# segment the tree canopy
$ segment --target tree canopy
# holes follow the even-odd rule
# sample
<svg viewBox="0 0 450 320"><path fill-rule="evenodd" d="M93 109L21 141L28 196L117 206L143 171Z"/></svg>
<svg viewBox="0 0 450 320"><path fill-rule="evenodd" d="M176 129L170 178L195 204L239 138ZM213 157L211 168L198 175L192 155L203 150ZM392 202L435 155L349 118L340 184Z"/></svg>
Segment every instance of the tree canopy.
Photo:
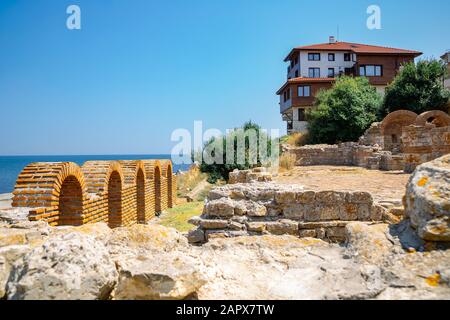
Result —
<svg viewBox="0 0 450 320"><path fill-rule="evenodd" d="M320 91L316 98L315 108L308 112L309 130L309 135L310 143L325 143L332 144L340 142L355 141L359 138L372 123L376 121L382 101L382 97L377 93L375 88L369 84L368 79L363 77L352 78L344 76L336 79L336 82L331 89Z"/></svg>
<svg viewBox="0 0 450 320"><path fill-rule="evenodd" d="M422 60L416 64L412 62L404 65L399 73L391 84L387 87L382 110L382 116L386 115L391 112L402 109L409 110L419 114L431 110L438 110L447 111L450 95L450 91L444 87L443 80L447 73L447 67L443 62L436 60Z"/></svg>

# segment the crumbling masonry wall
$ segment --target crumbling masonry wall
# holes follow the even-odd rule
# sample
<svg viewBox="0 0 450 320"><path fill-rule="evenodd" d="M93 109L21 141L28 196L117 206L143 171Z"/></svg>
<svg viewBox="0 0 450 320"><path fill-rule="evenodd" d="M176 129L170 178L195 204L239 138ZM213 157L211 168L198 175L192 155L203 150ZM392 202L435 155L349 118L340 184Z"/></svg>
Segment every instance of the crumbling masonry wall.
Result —
<svg viewBox="0 0 450 320"><path fill-rule="evenodd" d="M377 169L390 171L395 170L403 170L410 173L420 164L433 160L450 152L450 116L443 111L431 111L418 115L413 112L405 110L399 110L388 115L382 122L373 124L357 142L351 142L334 145L312 145L293 148L288 146L285 151L292 153L296 156L296 166L323 165L343 165L364 167L370 169Z"/></svg>
<svg viewBox="0 0 450 320"><path fill-rule="evenodd" d="M287 234L302 237L313 237L334 242L340 242L345 240L345 226L352 221L381 221L386 209L374 203L372 196L366 192L349 192L327 191L318 192L306 190L300 187L280 185L269 183L250 183L229 185L213 189L209 194L207 203L202 216L191 219L190 222L199 227L188 235L188 239L195 244L207 241L212 238L270 234L280 235Z"/></svg>
<svg viewBox="0 0 450 320"><path fill-rule="evenodd" d="M173 207L176 202L176 179L173 173L171 160L125 160L123 161L88 161L81 167L74 163L69 162L51 163L33 163L25 167L19 176L16 183L13 200L12 207L23 207L29 210L28 216L31 221L44 220L53 226L60 225L81 225L89 223L105 222L112 228L140 223L146 223L155 216L156 209L163 210ZM171 195L166 194L170 191Z"/></svg>

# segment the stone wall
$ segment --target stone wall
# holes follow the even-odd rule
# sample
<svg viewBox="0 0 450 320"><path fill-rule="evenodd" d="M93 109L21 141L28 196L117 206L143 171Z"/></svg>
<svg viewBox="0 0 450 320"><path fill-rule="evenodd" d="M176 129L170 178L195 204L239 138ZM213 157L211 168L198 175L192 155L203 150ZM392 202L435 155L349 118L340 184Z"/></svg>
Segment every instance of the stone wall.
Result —
<svg viewBox="0 0 450 320"><path fill-rule="evenodd" d="M405 171L409 172L413 172L416 167L421 164L440 157L446 154L450 153L450 126L442 127L436 127L431 124L427 124L424 126L416 126L414 125L403 128L402 142L405 159Z"/></svg>
<svg viewBox="0 0 450 320"><path fill-rule="evenodd" d="M29 221L44 220L53 226L60 225L80 225L88 223L105 222L112 228L147 222L154 217L155 213L173 207L176 200L176 179L172 171L172 165L170 160L135 160L131 161L88 161L81 167L74 163L69 162L53 163L33 163L25 167L19 176L16 183L12 206L29 209Z"/></svg>
<svg viewBox="0 0 450 320"><path fill-rule="evenodd" d="M296 155L296 165L300 166L321 165L338 165L357 166L370 169L385 170L403 170L411 173L419 164L427 162L446 154L450 153L450 116L441 111L431 111L418 115L410 111L400 110L390 114L380 123L374 123L359 140L359 143L351 142L334 145L310 145L302 147L285 147L285 151Z"/></svg>
<svg viewBox="0 0 450 320"><path fill-rule="evenodd" d="M190 222L199 227L188 235L191 242L204 242L211 238L269 234L281 235L286 234L302 237L314 237L326 240L339 242L345 240L345 227L351 221L382 221L385 208L375 204L371 195L365 192L349 192L327 191L317 192L304 190L299 186L287 186L268 183L254 183L229 185L213 189L209 194L207 203L202 216L193 218Z"/></svg>
<svg viewBox="0 0 450 320"><path fill-rule="evenodd" d="M257 167L259 168L255 168L248 170L235 170L229 173L229 184L246 183L259 182L263 182L272 181L272 175L267 168L261 167Z"/></svg>

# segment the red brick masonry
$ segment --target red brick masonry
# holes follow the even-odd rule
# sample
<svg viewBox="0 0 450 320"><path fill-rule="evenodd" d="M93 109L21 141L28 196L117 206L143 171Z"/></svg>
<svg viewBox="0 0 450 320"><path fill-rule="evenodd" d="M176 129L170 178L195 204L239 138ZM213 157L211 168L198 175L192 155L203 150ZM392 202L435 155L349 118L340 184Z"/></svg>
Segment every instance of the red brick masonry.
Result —
<svg viewBox="0 0 450 320"><path fill-rule="evenodd" d="M63 225L79 225L98 222L106 222L111 228L130 225L138 223L147 223L157 213L173 207L176 201L176 179L173 174L171 160L126 160L122 161L88 161L81 167L71 162L39 163L32 163L25 167L19 176L16 183L12 206L29 208L29 217L30 221L45 220L52 226Z"/></svg>

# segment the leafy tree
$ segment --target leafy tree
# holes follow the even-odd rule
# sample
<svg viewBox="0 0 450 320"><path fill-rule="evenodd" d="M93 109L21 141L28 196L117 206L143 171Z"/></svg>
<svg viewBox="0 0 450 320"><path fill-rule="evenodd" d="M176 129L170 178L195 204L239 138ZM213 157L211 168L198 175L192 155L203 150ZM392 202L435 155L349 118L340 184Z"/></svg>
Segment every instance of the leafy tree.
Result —
<svg viewBox="0 0 450 320"><path fill-rule="evenodd" d="M208 174L208 182L213 183L221 179L228 180L228 174L236 169L243 170L249 169L256 166L267 165L266 160L260 157L259 149L266 147L267 154L270 156L272 143L266 133L261 130L260 126L249 121L240 128L237 128L230 132L227 136L213 137L206 143L203 149L203 157L210 152L214 158L220 160L213 163L203 160L200 164L200 170ZM241 151L243 150L243 161L238 161L239 154L238 149L238 143L244 141ZM227 155L229 150L233 150L233 161L227 161ZM267 145L261 145L261 141L266 141ZM227 151L227 141L229 145ZM230 159L232 154L228 154ZM252 139L256 136L256 140Z"/></svg>
<svg viewBox="0 0 450 320"><path fill-rule="evenodd" d="M443 80L447 73L447 68L445 64L437 60L423 60L415 64L412 62L404 65L402 69L391 84L387 87L382 110L381 116L384 116L391 112L402 109L410 110L419 114L426 111L433 110L440 110L447 111L447 106L450 96L450 91L445 88L443 84Z"/></svg>
<svg viewBox="0 0 450 320"><path fill-rule="evenodd" d="M309 123L309 143L324 143L333 144L339 142L356 141L373 122L377 120L377 116L381 105L382 99L374 87L370 85L367 78L360 77L356 78L343 76L336 79L336 82L331 89L320 91L316 98L315 107L307 115Z"/></svg>

